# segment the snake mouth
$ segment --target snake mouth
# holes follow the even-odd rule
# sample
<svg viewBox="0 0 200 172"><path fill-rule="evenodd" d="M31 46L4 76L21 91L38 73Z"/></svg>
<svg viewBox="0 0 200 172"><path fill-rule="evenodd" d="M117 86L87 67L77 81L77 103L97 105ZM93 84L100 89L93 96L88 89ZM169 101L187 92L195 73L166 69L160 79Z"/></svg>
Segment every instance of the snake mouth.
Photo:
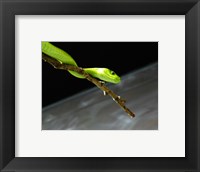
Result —
<svg viewBox="0 0 200 172"><path fill-rule="evenodd" d="M119 76L117 79L115 79L114 83L117 84L121 82L121 80Z"/></svg>
<svg viewBox="0 0 200 172"><path fill-rule="evenodd" d="M112 78L113 79L108 81L114 84L117 84L121 82L121 78L119 76L114 79Z"/></svg>

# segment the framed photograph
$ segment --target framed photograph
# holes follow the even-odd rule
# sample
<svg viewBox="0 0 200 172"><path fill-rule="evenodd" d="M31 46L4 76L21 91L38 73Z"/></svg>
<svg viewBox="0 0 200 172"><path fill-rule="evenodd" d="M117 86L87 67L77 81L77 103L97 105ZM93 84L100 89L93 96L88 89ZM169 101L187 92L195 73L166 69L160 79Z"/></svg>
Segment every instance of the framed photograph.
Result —
<svg viewBox="0 0 200 172"><path fill-rule="evenodd" d="M74 64L81 67L92 76L88 81L76 73L69 71L69 73L64 70L57 70L43 57L42 70L42 130L158 130L158 46L159 42L126 42L116 41L113 42L42 42L44 55L52 55L55 59L54 53L62 50L64 59L66 58L70 63L72 59ZM117 20L108 16L103 20ZM137 114L137 120L131 118ZM127 99L125 103L121 100ZM148 113L148 117L146 117L145 113ZM69 20L69 17L63 20ZM98 29L92 29L96 32ZM95 22L99 22L97 18ZM50 50L54 50L52 54ZM132 18L131 20L137 20ZM88 23L90 19L88 18ZM137 103L137 108L135 107Z"/></svg>
<svg viewBox="0 0 200 172"><path fill-rule="evenodd" d="M25 1L17 0L0 0L1 13L0 70L1 78L0 92L1 97L0 106L1 111L0 116L1 128L0 167L1 171L139 171L143 172L152 171L192 171L196 172L200 170L200 146L199 87L199 79L200 35L200 0L189 1L168 0L120 1L93 1L79 0L75 1L61 0L29 0Z"/></svg>

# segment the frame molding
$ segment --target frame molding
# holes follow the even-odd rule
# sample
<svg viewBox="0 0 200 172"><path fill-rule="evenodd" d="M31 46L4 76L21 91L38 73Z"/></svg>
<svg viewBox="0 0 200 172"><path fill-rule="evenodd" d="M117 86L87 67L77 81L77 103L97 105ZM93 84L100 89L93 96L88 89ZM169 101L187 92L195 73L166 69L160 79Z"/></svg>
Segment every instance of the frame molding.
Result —
<svg viewBox="0 0 200 172"><path fill-rule="evenodd" d="M171 171L181 172L185 171L196 172L200 170L200 116L199 112L200 94L199 90L200 80L199 78L200 74L200 0L194 0L120 0L72 0L0 0L0 39L0 72L0 158L0 169L3 171L69 171L77 172L82 171L116 171L121 172L127 170L135 172L160 171L164 172ZM186 119L186 158L52 158L15 158L15 15L50 15L56 15L142 15L185 15L186 43Z"/></svg>

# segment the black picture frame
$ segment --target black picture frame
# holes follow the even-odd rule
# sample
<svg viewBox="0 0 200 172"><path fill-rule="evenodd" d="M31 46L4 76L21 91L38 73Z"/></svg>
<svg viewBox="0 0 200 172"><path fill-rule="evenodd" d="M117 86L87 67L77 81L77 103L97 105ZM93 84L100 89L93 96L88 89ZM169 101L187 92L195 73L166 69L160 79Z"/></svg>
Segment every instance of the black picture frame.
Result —
<svg viewBox="0 0 200 172"><path fill-rule="evenodd" d="M114 0L66 0L0 0L0 10L1 14L0 23L0 70L0 142L0 169L3 171L86 171L117 171L119 172L128 170L136 172L137 171L143 172L152 171L177 171L181 172L186 171L195 172L200 171L200 129L199 102L200 94L199 89L200 63L199 59L200 55L200 4L199 0ZM89 158L69 158L55 158L57 157L47 158L15 157L15 15L185 15L186 45L185 43L186 63L185 68L186 72L185 77L186 81L185 85L186 91L186 115L185 113L186 127L185 135L186 137L186 156L183 158L176 157L138 158L116 158L112 157L108 158L93 157ZM168 141L173 143L173 140ZM169 117L174 115L172 113Z"/></svg>

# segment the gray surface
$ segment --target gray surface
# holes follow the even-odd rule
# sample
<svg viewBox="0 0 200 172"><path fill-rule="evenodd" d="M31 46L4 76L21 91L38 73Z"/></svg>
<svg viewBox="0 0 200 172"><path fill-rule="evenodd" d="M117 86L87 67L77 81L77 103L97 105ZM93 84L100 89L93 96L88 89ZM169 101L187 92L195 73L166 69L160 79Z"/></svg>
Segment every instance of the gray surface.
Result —
<svg viewBox="0 0 200 172"><path fill-rule="evenodd" d="M112 100L110 96L104 96L102 91L95 87L49 106L44 108L42 114L42 129L45 130L157 130L158 128L158 64L156 63L148 66L144 68L129 73L121 77L123 81L119 84L107 84L108 87L123 98L127 100L126 105L129 109L133 110L136 114L136 118L131 118Z"/></svg>

